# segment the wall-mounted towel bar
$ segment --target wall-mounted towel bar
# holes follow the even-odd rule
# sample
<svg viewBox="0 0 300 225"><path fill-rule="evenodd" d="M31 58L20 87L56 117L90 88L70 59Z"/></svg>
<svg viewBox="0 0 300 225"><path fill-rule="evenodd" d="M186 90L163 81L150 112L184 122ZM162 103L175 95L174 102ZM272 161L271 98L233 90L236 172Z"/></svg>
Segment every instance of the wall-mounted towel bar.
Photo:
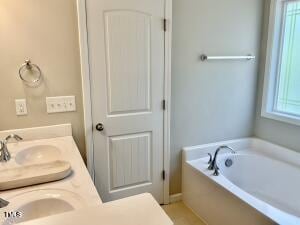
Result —
<svg viewBox="0 0 300 225"><path fill-rule="evenodd" d="M249 60L255 59L255 56L250 55L244 56L208 56L204 54L203 53L200 57L201 61L214 60L238 60L242 59Z"/></svg>

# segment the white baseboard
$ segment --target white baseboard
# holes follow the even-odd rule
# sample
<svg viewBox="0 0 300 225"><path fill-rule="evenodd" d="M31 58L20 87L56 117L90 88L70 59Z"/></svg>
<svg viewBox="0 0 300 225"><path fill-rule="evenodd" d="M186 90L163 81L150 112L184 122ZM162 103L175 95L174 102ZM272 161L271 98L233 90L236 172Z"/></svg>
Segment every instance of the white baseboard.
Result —
<svg viewBox="0 0 300 225"><path fill-rule="evenodd" d="M182 193L177 193L179 194L170 195L169 201L171 202L169 203L173 203L178 202L182 200Z"/></svg>

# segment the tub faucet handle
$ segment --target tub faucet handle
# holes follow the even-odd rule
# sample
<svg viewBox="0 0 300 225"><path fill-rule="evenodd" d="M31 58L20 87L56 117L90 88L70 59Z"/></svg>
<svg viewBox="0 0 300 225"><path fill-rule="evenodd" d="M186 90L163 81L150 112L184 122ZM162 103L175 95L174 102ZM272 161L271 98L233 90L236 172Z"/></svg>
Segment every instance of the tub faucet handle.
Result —
<svg viewBox="0 0 300 225"><path fill-rule="evenodd" d="M214 171L213 175L215 176L219 176L220 171L219 173L219 167L217 165L214 169Z"/></svg>
<svg viewBox="0 0 300 225"><path fill-rule="evenodd" d="M208 153L209 159L208 164L210 164L211 163L213 159L212 158L212 154L210 153Z"/></svg>

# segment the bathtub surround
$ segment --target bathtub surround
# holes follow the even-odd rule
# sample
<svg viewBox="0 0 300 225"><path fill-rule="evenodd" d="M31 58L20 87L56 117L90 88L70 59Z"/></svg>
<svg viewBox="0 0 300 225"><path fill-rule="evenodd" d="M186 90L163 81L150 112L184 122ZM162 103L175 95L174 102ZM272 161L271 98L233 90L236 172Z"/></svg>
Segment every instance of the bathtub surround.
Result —
<svg viewBox="0 0 300 225"><path fill-rule="evenodd" d="M290 225L296 225L300 224L300 205L298 201L293 201L299 190L299 165L300 154L283 147L255 138L244 139L215 143L185 148L183 154L183 201L211 225L218 224L238 224L242 225L263 224L275 224ZM213 176L211 171L207 170L208 160L207 153L213 153L219 145L231 145L238 153L233 155L227 154L222 154L217 162L221 172L219 176ZM225 166L226 159L231 159L233 163L230 167ZM214 213L214 207L218 206L218 216L216 217ZM240 171L243 171L242 176Z"/></svg>
<svg viewBox="0 0 300 225"><path fill-rule="evenodd" d="M0 130L14 129L41 126L45 126L66 123L72 123L73 129L73 135L83 157L85 157L85 147L83 121L83 113L80 68L79 47L76 8L76 1L72 0L49 0L45 1L33 0L22 1L14 0L1 0L0 7L0 75L0 81L1 85L0 94L1 109L0 110ZM43 74L43 80L40 87L36 88L30 88L24 85L18 76L18 70L20 65L28 58L34 63L38 64L42 70ZM77 111L69 113L47 114L46 109L46 97L59 96L68 96L75 95L76 99ZM16 116L15 107L15 99L21 99L26 98L27 102L28 116Z"/></svg>
<svg viewBox="0 0 300 225"><path fill-rule="evenodd" d="M254 123L257 76L257 70L259 59L259 51L263 4L262 0L230 0L226 1L206 0L173 0L173 7L172 86L171 157L171 173L170 194L181 193L181 150L183 146L200 144L229 139L252 136ZM213 61L201 62L199 58L202 53L210 55L244 55L250 53L258 57L252 61Z"/></svg>
<svg viewBox="0 0 300 225"><path fill-rule="evenodd" d="M272 142L300 152L300 126L274 120L262 117L261 114L262 98L264 78L266 57L267 42L268 34L269 17L270 7L270 0L265 0L265 10L264 20L263 35L261 49L261 60L259 74L258 94L257 101L257 109L255 125L255 136L259 137Z"/></svg>

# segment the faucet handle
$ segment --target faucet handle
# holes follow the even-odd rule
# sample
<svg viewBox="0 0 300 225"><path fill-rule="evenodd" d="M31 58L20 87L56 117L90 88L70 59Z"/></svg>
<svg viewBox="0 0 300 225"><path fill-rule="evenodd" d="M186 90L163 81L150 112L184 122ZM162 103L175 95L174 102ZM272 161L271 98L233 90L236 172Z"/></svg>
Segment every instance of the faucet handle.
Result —
<svg viewBox="0 0 300 225"><path fill-rule="evenodd" d="M209 163L210 165L213 159L212 158L212 154L211 153L207 153L209 157L208 165Z"/></svg>
<svg viewBox="0 0 300 225"><path fill-rule="evenodd" d="M217 165L214 169L214 173L213 174L214 176L218 176L220 172L219 171L219 167Z"/></svg>
<svg viewBox="0 0 300 225"><path fill-rule="evenodd" d="M15 139L16 141L20 141L24 139L18 135L15 134L11 134L5 138L5 142L7 142L11 139Z"/></svg>

